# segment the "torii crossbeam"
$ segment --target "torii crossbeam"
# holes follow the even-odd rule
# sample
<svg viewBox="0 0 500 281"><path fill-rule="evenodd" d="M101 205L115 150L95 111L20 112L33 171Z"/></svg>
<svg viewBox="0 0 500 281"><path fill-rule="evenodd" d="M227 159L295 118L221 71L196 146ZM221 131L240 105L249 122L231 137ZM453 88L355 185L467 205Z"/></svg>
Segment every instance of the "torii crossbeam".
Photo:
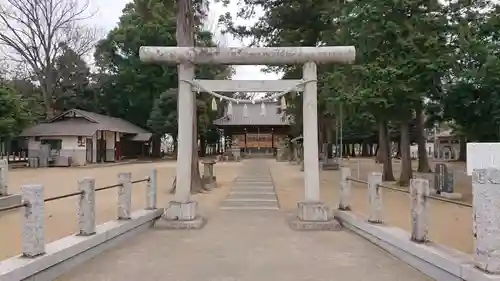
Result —
<svg viewBox="0 0 500 281"><path fill-rule="evenodd" d="M317 64L346 63L352 63L355 59L355 48L351 46L301 47L262 47L254 48L248 47L234 48L190 47L156 47L146 46L140 48L139 54L142 61L151 63L182 64L247 65L274 65L303 64L303 81L308 82L302 87L297 90L304 90L303 103L304 170L305 186L305 201L299 204L299 220L305 222L326 222L330 219L328 213L328 208L320 203L319 180L317 109ZM190 81L195 82L194 77L186 77L185 73L179 72L179 105L178 116L179 136L177 164L177 174L176 203L190 204L191 166L192 147L194 112L194 98ZM240 91L263 92L281 90L292 85L300 80L260 81L197 80L212 91ZM187 220L196 218L196 208L189 206L181 206L175 214L179 220Z"/></svg>

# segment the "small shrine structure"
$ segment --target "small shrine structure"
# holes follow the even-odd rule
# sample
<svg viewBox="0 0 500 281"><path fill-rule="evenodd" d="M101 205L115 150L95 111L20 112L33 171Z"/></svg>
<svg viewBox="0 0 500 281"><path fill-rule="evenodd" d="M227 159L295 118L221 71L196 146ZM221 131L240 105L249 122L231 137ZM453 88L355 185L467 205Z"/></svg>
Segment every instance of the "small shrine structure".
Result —
<svg viewBox="0 0 500 281"><path fill-rule="evenodd" d="M287 116L282 112L280 104L276 102L264 102L266 103L244 104L236 104L226 105L224 109L224 115L213 122L217 127L223 131L226 152L231 149L239 148L242 154L246 156L258 156L266 155L270 156L275 155L280 143L287 138L290 128L290 122Z"/></svg>

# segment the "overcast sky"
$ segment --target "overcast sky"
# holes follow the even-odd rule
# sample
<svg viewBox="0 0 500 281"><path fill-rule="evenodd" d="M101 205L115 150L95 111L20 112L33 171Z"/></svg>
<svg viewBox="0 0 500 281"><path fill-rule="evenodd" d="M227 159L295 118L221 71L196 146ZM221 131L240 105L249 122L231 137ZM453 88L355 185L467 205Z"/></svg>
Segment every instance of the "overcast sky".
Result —
<svg viewBox="0 0 500 281"><path fill-rule="evenodd" d="M97 11L97 13L89 23L103 29L105 34L110 30L115 27L119 19L122 10L128 2L132 0L91 0L91 11ZM271 80L280 79L279 75L271 73L262 73L259 66L235 66L236 72L232 79L249 80ZM229 6L224 8L222 4L213 4L210 9L209 19L206 26L212 31L218 31L216 24L219 16L229 11L235 19L236 15L237 9L237 0L232 0ZM229 47L235 47L244 46L246 42L241 42L228 35L222 36L219 32L218 38L221 43ZM250 24L256 19L246 22L239 22L239 24Z"/></svg>

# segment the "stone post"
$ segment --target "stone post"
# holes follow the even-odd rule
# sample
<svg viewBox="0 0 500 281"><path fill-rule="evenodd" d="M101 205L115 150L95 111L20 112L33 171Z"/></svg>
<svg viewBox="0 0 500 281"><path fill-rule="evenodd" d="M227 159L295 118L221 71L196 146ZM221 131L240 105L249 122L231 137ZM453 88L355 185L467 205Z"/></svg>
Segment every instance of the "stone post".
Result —
<svg viewBox="0 0 500 281"><path fill-rule="evenodd" d="M473 227L475 247L474 256L474 261L477 267L486 272L496 274L500 274L500 204L498 203L500 200L500 169L492 168L487 169L479 169L474 171L472 176L473 190Z"/></svg>
<svg viewBox="0 0 500 281"><path fill-rule="evenodd" d="M382 182L382 173L378 172L373 172L368 175L368 181L369 203L370 213L368 221L372 223L383 223L382 216L382 191L379 186Z"/></svg>
<svg viewBox="0 0 500 281"><path fill-rule="evenodd" d="M153 210L157 208L157 169L152 169L151 172L148 183L147 187L146 204L146 209L149 210Z"/></svg>
<svg viewBox="0 0 500 281"><path fill-rule="evenodd" d="M313 62L304 63L303 70L303 79L306 81L314 81L305 83L303 97L303 153L302 151L304 168L305 190L305 202L319 202L319 185L320 181L319 180L318 139L318 131L317 96L317 65Z"/></svg>
<svg viewBox="0 0 500 281"><path fill-rule="evenodd" d="M351 169L347 167L341 167L340 170L341 174L340 191L340 201L338 209L346 211L351 210L350 196L351 194L351 180L350 182L349 178L351 175Z"/></svg>
<svg viewBox="0 0 500 281"><path fill-rule="evenodd" d="M303 100L303 148L304 180L305 192L304 201L298 203L298 221L291 221L290 225L293 229L324 230L330 230L339 229L339 223L331 219L328 207L320 202L320 191L318 148L317 105L317 81L316 64L312 62L307 62L303 68L303 76L304 80L309 81L305 86Z"/></svg>
<svg viewBox="0 0 500 281"><path fill-rule="evenodd" d="M4 196L8 195L8 160L6 159L0 159L0 196Z"/></svg>
<svg viewBox="0 0 500 281"><path fill-rule="evenodd" d="M203 160L204 170L202 180L203 184L205 184L206 185L208 189L212 189L216 187L216 182L213 170L213 167L216 162L213 160L205 160L204 162Z"/></svg>
<svg viewBox="0 0 500 281"><path fill-rule="evenodd" d="M44 221L44 187L41 185L25 185L21 187L22 200L28 205L24 208L22 224L22 255L31 258L36 257L45 253Z"/></svg>
<svg viewBox="0 0 500 281"><path fill-rule="evenodd" d="M411 240L420 243L426 242L428 239L428 197L430 193L429 182L423 179L411 179L410 182L411 213Z"/></svg>
<svg viewBox="0 0 500 281"><path fill-rule="evenodd" d="M118 188L118 220L126 220L131 219L130 214L131 216L131 198L132 192L131 173L118 173L118 180L121 185Z"/></svg>
<svg viewBox="0 0 500 281"><path fill-rule="evenodd" d="M95 230L96 226L95 221L95 180L91 178L86 178L78 182L78 190L83 193L79 196L78 211L78 215L79 235L86 236L95 234Z"/></svg>
<svg viewBox="0 0 500 281"><path fill-rule="evenodd" d="M179 80L178 93L178 108L183 110L178 110L178 149L177 160L176 179L175 202L186 203L190 201L191 175L191 163L193 152L193 132L194 114L195 116L194 107L195 100L191 85L185 80L190 81L194 80L194 65L187 63L183 63L178 66L178 76Z"/></svg>

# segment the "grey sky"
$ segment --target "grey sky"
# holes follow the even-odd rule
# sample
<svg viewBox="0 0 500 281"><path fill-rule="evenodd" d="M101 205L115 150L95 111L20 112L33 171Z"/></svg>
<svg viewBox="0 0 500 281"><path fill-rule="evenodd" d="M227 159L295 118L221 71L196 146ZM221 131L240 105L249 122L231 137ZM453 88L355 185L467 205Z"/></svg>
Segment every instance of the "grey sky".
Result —
<svg viewBox="0 0 500 281"><path fill-rule="evenodd" d="M114 27L115 27L119 19L122 10L128 2L132 0L92 0L90 9L98 12L91 20L90 24L95 25L99 28L102 28L105 34ZM244 46L245 42L241 42L228 35L224 36L220 35L219 31L216 25L219 16L229 11L233 16L235 18L237 10L237 4L238 0L232 0L228 7L223 7L222 4L215 4L211 5L210 10L209 19L207 23L207 28L214 32L218 32L218 37L221 44L232 47ZM262 73L259 66L235 66L236 72L232 79L251 80L271 80L280 79L279 75L272 73ZM239 24L250 24L254 20L246 22L242 22Z"/></svg>

